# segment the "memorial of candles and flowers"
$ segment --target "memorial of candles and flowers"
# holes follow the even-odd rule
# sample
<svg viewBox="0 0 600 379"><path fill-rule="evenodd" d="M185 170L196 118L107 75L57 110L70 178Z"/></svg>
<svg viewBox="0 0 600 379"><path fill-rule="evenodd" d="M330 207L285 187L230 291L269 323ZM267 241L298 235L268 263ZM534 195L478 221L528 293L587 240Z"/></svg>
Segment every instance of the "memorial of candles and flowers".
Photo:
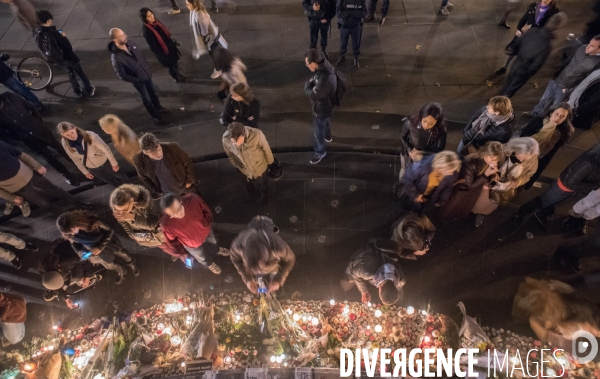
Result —
<svg viewBox="0 0 600 379"><path fill-rule="evenodd" d="M475 342L461 337L456 323L450 317L410 306L404 307L331 300L325 301L306 301L278 300L270 295L257 296L246 293L222 293L205 296L192 294L128 314L102 318L76 330L63 329L60 325L49 326L49 335L23 343L21 349L0 353L1 379L14 379L20 374L35 374L39 369L42 374L34 377L96 379L119 378L168 377L183 376L198 369L211 371L211 375L236 372L245 378L243 372L254 370L270 371L328 370L332 378L339 376L340 348L398 349L478 347L482 356L495 349L509 352L509 358L526 355L529 350L543 348L540 342L500 329L483 328L486 341ZM560 361L547 364L546 374L568 377L581 372L599 377L599 370L575 364L567 353L555 355ZM567 372L561 372L559 367L568 367ZM535 361L540 355L530 356Z"/></svg>

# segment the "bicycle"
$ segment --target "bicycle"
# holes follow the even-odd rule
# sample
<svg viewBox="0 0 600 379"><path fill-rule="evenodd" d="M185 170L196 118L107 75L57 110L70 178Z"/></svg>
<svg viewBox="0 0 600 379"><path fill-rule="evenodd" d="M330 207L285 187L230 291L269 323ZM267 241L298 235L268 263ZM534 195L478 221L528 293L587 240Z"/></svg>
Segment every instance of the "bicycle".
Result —
<svg viewBox="0 0 600 379"><path fill-rule="evenodd" d="M4 53L0 55L0 60L14 71L18 80L28 88L34 91L38 91L43 90L49 86L53 78L53 71L50 65L46 61L41 58L33 56L23 58L16 66L7 62L11 55Z"/></svg>

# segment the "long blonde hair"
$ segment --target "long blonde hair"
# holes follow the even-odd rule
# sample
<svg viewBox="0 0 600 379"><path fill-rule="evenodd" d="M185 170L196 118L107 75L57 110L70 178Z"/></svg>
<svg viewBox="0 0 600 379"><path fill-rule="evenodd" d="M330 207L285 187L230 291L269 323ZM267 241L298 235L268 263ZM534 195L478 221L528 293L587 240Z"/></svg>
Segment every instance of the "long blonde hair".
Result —
<svg viewBox="0 0 600 379"><path fill-rule="evenodd" d="M113 143L115 147L133 144L139 146L137 136L133 130L125 124L118 116L111 114L107 114L98 120L99 124L104 132L110 135Z"/></svg>
<svg viewBox="0 0 600 379"><path fill-rule="evenodd" d="M194 10L198 11L207 12L206 8L200 0L186 0L187 2L191 4L194 9Z"/></svg>
<svg viewBox="0 0 600 379"><path fill-rule="evenodd" d="M88 146L92 145L92 140L88 133L84 130L69 122L64 121L57 124L57 130L62 139L63 145L67 148L73 153L77 151L69 145L69 140L62 135L62 134L71 130L76 129L78 135L81 135Z"/></svg>

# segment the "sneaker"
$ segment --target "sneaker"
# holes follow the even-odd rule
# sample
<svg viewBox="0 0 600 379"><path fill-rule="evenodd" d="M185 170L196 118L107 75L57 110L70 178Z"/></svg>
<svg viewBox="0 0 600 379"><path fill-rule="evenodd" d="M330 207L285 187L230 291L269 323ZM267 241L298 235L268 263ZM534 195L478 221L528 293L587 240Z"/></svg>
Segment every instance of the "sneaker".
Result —
<svg viewBox="0 0 600 379"><path fill-rule="evenodd" d="M35 252L39 250L39 246L36 244L30 243L26 243L25 250L27 250Z"/></svg>
<svg viewBox="0 0 600 379"><path fill-rule="evenodd" d="M212 79L216 79L220 77L221 77L222 73L222 72L223 71L219 70L214 69L213 72L210 77Z"/></svg>
<svg viewBox="0 0 600 379"><path fill-rule="evenodd" d="M452 10L454 6L453 3L448 2L446 7L448 10Z"/></svg>
<svg viewBox="0 0 600 379"><path fill-rule="evenodd" d="M449 11L448 11L447 7L442 7L441 9L440 7L439 13L444 16L448 16L449 15Z"/></svg>
<svg viewBox="0 0 600 379"><path fill-rule="evenodd" d="M550 229L550 224L549 217L542 215L538 212L537 211L534 215L534 216L539 223L543 228L547 230Z"/></svg>
<svg viewBox="0 0 600 379"><path fill-rule="evenodd" d="M588 220L583 219L579 228L577 231L579 235L583 235L581 236L587 235L588 227Z"/></svg>
<svg viewBox="0 0 600 379"><path fill-rule="evenodd" d="M217 275L221 273L221 268L215 263L210 264L212 265L207 266L207 267L212 273L217 274Z"/></svg>
<svg viewBox="0 0 600 379"><path fill-rule="evenodd" d="M367 15L364 20L365 23L370 22L375 20L375 19L374 15L370 14L372 15Z"/></svg>
<svg viewBox="0 0 600 379"><path fill-rule="evenodd" d="M74 90L75 95L79 98L82 98L83 96L83 92L81 90L77 90L79 91Z"/></svg>
<svg viewBox="0 0 600 379"><path fill-rule="evenodd" d="M387 17L382 17L379 22L379 25L382 26L384 25L386 18Z"/></svg>
<svg viewBox="0 0 600 379"><path fill-rule="evenodd" d="M475 220L475 227L477 228L483 225L483 224L485 220L485 216L480 214L477 214Z"/></svg>
<svg viewBox="0 0 600 379"><path fill-rule="evenodd" d="M169 15L173 15L181 13L181 10L179 9L172 9L167 12Z"/></svg>
<svg viewBox="0 0 600 379"><path fill-rule="evenodd" d="M171 256L171 258L172 262L176 262L179 258L175 256Z"/></svg>
<svg viewBox="0 0 600 379"><path fill-rule="evenodd" d="M162 118L158 117L153 117L153 121L157 124L163 124L164 122L164 120Z"/></svg>
<svg viewBox="0 0 600 379"><path fill-rule="evenodd" d="M359 63L358 58L354 58L354 60L353 64L355 69L358 69L360 67Z"/></svg>
<svg viewBox="0 0 600 379"><path fill-rule="evenodd" d="M524 112L523 111L522 116L528 118L533 118L535 116L533 112Z"/></svg>
<svg viewBox="0 0 600 379"><path fill-rule="evenodd" d="M508 30L508 29L512 28L504 21L503 21L498 24L499 26L504 28Z"/></svg>
<svg viewBox="0 0 600 379"><path fill-rule="evenodd" d="M318 164L326 155L326 153L321 154L315 153L314 154L310 161L310 164Z"/></svg>
<svg viewBox="0 0 600 379"><path fill-rule="evenodd" d="M5 205L4 214L6 215L10 215L12 212L14 208L14 204L10 203L6 203Z"/></svg>
<svg viewBox="0 0 600 379"><path fill-rule="evenodd" d="M29 206L28 202L23 201L22 203L23 204L19 206L22 212L22 215L25 217L29 217L30 213L31 213L30 204Z"/></svg>
<svg viewBox="0 0 600 379"><path fill-rule="evenodd" d="M332 142L332 136L330 135L326 137L325 136L325 141L329 143Z"/></svg>
<svg viewBox="0 0 600 379"><path fill-rule="evenodd" d="M563 232L569 232L573 230L578 226L580 222L580 218L572 217L574 216L569 216L561 223L560 230Z"/></svg>
<svg viewBox="0 0 600 379"><path fill-rule="evenodd" d="M140 275L140 271L139 267L137 267L134 260L129 261L131 262L126 263L127 267L131 270L134 276L136 277Z"/></svg>
<svg viewBox="0 0 600 379"><path fill-rule="evenodd" d="M63 175L64 178L66 183L72 186L78 186L80 185L80 181L75 178L75 176L68 174L70 175Z"/></svg>
<svg viewBox="0 0 600 379"><path fill-rule="evenodd" d="M88 96L93 97L95 94L96 87L92 87L92 89L86 93L88 93Z"/></svg>
<svg viewBox="0 0 600 379"><path fill-rule="evenodd" d="M125 268L120 264L119 265L118 263L117 268L115 271L117 272L117 277L115 280L115 284L118 285L122 284L123 281L125 276L126 272Z"/></svg>
<svg viewBox="0 0 600 379"><path fill-rule="evenodd" d="M163 107L162 107L158 109L157 112L163 114L171 113L170 109Z"/></svg>
<svg viewBox="0 0 600 379"><path fill-rule="evenodd" d="M179 75L177 79L174 81L177 83L183 83L187 81L187 77L183 75Z"/></svg>
<svg viewBox="0 0 600 379"><path fill-rule="evenodd" d="M342 64L344 61L345 63L345 56L343 55L341 55L338 59L336 63L336 66L338 66Z"/></svg>
<svg viewBox="0 0 600 379"><path fill-rule="evenodd" d="M48 302L53 300L58 297L53 293L55 292L48 290L47 289L44 293L43 298L44 296L44 300Z"/></svg>
<svg viewBox="0 0 600 379"><path fill-rule="evenodd" d="M223 256L230 256L230 250L226 248L220 247L219 248L218 255Z"/></svg>
<svg viewBox="0 0 600 379"><path fill-rule="evenodd" d="M11 262L16 270L20 270L22 267L22 263L19 257L15 257Z"/></svg>
<svg viewBox="0 0 600 379"><path fill-rule="evenodd" d="M501 75L505 74L507 70L506 69L505 67L501 67L501 68L494 72L494 75Z"/></svg>
<svg viewBox="0 0 600 379"><path fill-rule="evenodd" d="M219 11L218 7L213 7L211 8L210 8L209 12L212 13L218 13Z"/></svg>

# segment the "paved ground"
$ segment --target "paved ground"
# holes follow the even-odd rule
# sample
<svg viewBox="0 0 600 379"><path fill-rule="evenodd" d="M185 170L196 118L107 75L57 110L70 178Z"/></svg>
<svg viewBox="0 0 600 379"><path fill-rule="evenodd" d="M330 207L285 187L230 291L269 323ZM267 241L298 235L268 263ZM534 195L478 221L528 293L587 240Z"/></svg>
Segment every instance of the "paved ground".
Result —
<svg viewBox="0 0 600 379"><path fill-rule="evenodd" d="M137 132L158 131L161 139L178 142L194 157L202 194L215 212L215 229L224 247L253 215L265 214L274 218L298 257L298 264L288 279L283 297L299 291L304 298L358 299L356 292L344 294L336 285L348 257L371 237L383 235L400 213L393 201L393 187L398 170L397 137L401 116L414 113L427 101L441 101L451 122L448 148L456 148L464 121L498 91L503 79L490 76L504 61L503 48L513 36L497 26L504 4L494 0L454 0L455 8L448 19L435 16L439 1L393 0L385 27L365 26L360 71L344 69L352 84L346 99L333 118L334 151L316 168L308 164L312 139L308 103L300 88L310 75L302 61L308 38L307 23L298 0L240 0L236 9L213 16L234 52L248 65L248 81L262 101L261 127L286 169L282 180L271 184L271 197L268 206L245 205L243 179L223 158L220 137L223 131L217 120L221 107L216 97L217 84L208 78L212 69L208 58L192 61L187 11L173 17L167 15L167 0L129 1L56 0L34 2L38 8L48 8L76 47L84 68L99 91L93 100L76 100L65 75L58 75L49 90L37 94L50 105L49 126L65 119L89 130L99 131L96 120L106 113L116 113ZM558 232L559 217L550 232L544 233L532 220L517 231L509 219L518 205L542 191L535 188L515 198L515 203L493 214L482 228L474 229L471 220L449 223L435 222L438 228L431 253L417 262L407 263L406 304L425 306L454 315L457 301L464 301L471 314L479 314L486 324L510 325L510 306L517 284L524 276L557 277L547 270L547 258L558 244L578 241ZM240 288L241 283L232 266L223 259L224 272L218 277L203 269L188 270L156 250L139 248L123 238L127 247L137 255L143 273L137 278L128 277L124 285L115 287L111 274L93 291L81 294L81 311L69 311L57 303L43 304L40 280L34 269L42 253L25 256L27 274L18 274L9 266L0 266L0 288L25 294L30 302L29 333L43 334L59 319L71 326L89 322L91 318L112 312L114 307L127 310L159 302L190 290L206 292ZM155 127L131 86L116 79L106 47L109 28L120 27L145 50L137 9L149 5L182 43L183 67L192 82L177 85L146 49L163 104L174 110L166 127ZM37 53L29 35L11 17L7 7L0 4L0 50L9 52L16 59ZM31 237L45 247L58 235L50 215L35 211L30 219L16 217L0 223L0 229ZM599 128L578 133L557 155L545 176L552 178L585 149L599 141ZM550 63L513 98L517 113L530 109L538 100L551 73ZM569 25L561 33L560 43L568 33L580 33L592 9L589 1L565 0L559 5L569 15ZM591 274L599 262L587 261L585 275L564 278L598 301L599 277ZM104 186L80 192L77 197L105 204L112 188ZM332 59L337 59L338 30L333 29L329 50ZM526 7L525 0L508 21L514 26ZM565 204L556 214L563 215L570 204ZM61 177L51 171L49 175L58 183ZM102 214L112 222L106 208ZM530 231L535 238L525 238Z"/></svg>

